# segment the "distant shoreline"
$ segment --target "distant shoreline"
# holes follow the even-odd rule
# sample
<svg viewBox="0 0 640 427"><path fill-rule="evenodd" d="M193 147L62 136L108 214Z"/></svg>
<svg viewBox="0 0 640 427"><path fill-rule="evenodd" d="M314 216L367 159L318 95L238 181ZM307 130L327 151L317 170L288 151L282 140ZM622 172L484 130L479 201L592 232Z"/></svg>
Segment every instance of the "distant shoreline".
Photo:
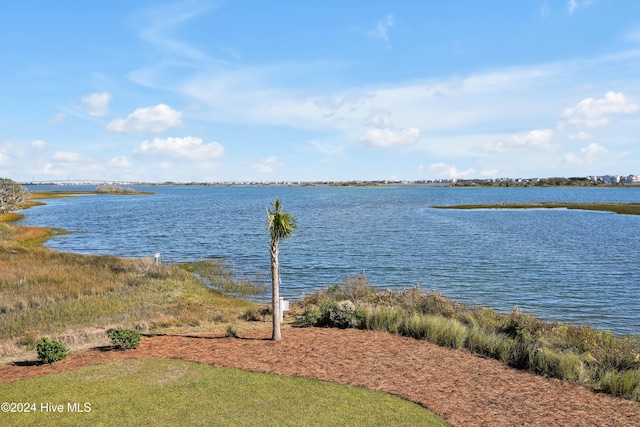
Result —
<svg viewBox="0 0 640 427"><path fill-rule="evenodd" d="M640 183L608 183L590 182L589 184L565 182L561 183L554 183L543 181L536 182L524 181L487 181L467 180L452 182L438 182L406 181L399 182L379 181L367 181L287 182L161 182L114 182L118 185L137 186L179 187L190 186L231 187L330 187L379 187L383 188L394 187L402 187L409 188L413 187L452 188L577 188L640 188ZM61 183L44 182L40 183L28 182L19 183L25 186L52 187L57 188L87 186L97 186L94 182L77 181Z"/></svg>

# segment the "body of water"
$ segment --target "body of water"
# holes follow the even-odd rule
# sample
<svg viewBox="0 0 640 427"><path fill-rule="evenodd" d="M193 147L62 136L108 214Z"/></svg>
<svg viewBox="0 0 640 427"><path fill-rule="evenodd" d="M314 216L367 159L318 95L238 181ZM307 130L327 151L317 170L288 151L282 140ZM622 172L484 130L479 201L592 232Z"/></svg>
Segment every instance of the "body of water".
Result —
<svg viewBox="0 0 640 427"><path fill-rule="evenodd" d="M47 246L60 251L140 257L161 253L161 261L176 262L223 257L238 273L251 277L255 274L269 281L269 234L265 231L266 209L279 196L286 211L298 217L299 230L293 237L280 245L281 295L293 299L364 272L374 287L400 289L419 284L421 289L438 291L453 299L509 312L515 305L540 317L574 324L586 324L624 334L640 334L640 216L560 209L504 210L439 210L430 206L439 205L556 201L565 202L640 202L640 188L457 188L435 187L165 187L136 188L157 192L153 195L112 196L108 195L46 200L46 205L28 209L19 224L58 227L72 232L48 241Z"/></svg>

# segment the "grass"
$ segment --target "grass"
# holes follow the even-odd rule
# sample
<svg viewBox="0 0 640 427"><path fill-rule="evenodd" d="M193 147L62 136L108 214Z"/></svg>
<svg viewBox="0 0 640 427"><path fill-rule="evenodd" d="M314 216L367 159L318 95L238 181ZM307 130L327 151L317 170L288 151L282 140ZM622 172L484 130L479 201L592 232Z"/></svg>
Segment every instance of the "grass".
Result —
<svg viewBox="0 0 640 427"><path fill-rule="evenodd" d="M0 393L5 401L36 403L36 413L6 413L1 416L3 426L84 425L202 425L235 426L274 425L281 426L342 426L347 425L370 426L390 425L399 426L447 426L446 422L420 406L385 393L313 380L247 372L183 361L150 359L122 361L0 385ZM46 402L63 405L64 413L40 412L40 404ZM77 408L89 408L91 412L71 413L67 410L69 404L78 403Z"/></svg>
<svg viewBox="0 0 640 427"><path fill-rule="evenodd" d="M543 208L547 209L562 208L577 210L588 210L614 212L618 214L635 215L640 215L640 204L634 203L576 203L554 202L541 202L537 203L523 203L487 204L469 204L446 206L432 206L433 208L446 209L536 209Z"/></svg>
<svg viewBox="0 0 640 427"><path fill-rule="evenodd" d="M243 298L266 293L270 289L262 283L245 279L239 279L234 277L232 272L228 266L221 261L215 260L201 260L193 262L185 263L181 266L188 271L195 274L209 287L215 289L224 293Z"/></svg>
<svg viewBox="0 0 640 427"><path fill-rule="evenodd" d="M255 304L227 296L219 292L207 288L192 274L176 265L156 265L152 259L123 259L106 256L88 256L55 252L40 248L22 248L22 250L0 249L0 312L3 316L3 321L0 325L0 339L16 338L29 331L37 330L42 334L61 333L68 329L79 329L91 327L126 326L131 328L145 322L151 329L172 326L197 326L234 320Z"/></svg>
<svg viewBox="0 0 640 427"><path fill-rule="evenodd" d="M596 390L640 401L640 336L615 336L609 331L542 321L529 313L522 313L517 307L509 314L498 313L493 310L457 303L436 293L421 292L418 287L397 292L374 290L363 275L348 278L342 286L335 285L307 296L302 302L303 310L299 322L301 326L334 326L331 321L331 311L337 309L339 301L351 300L355 304L357 313L351 324L363 329L378 330L429 341L442 346L458 349L465 348L479 355L497 359L513 367L541 375L575 382Z"/></svg>

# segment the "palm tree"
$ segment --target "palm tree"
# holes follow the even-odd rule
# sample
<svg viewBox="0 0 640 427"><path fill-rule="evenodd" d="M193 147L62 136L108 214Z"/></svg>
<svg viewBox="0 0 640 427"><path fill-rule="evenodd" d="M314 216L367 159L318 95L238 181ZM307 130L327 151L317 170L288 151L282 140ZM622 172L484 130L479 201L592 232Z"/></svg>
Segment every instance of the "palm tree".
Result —
<svg viewBox="0 0 640 427"><path fill-rule="evenodd" d="M272 340L281 340L280 322L279 285L279 241L284 240L291 236L297 228L296 219L295 217L281 210L281 203L277 197L272 204L273 210L267 209L267 229L271 236L270 256L271 260L272 292L272 309L273 325Z"/></svg>

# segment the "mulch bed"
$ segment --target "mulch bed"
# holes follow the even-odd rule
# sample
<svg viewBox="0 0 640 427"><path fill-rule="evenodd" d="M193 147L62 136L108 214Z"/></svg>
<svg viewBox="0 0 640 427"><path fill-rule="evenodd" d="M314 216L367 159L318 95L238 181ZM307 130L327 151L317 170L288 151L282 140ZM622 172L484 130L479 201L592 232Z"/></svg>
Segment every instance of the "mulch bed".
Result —
<svg viewBox="0 0 640 427"><path fill-rule="evenodd" d="M478 357L467 352L442 348L430 343L384 333L348 329L294 328L283 328L283 339L277 342L271 341L269 329L239 330L240 339L226 338L219 335L145 337L138 349L127 352L98 348L72 353L66 360L47 365L28 362L0 365L0 383L14 381L122 359L147 358L166 358L181 359L251 371L310 378L357 386L394 394L424 406L456 426L640 426L640 403L594 392L569 382L541 377L510 368L497 361Z"/></svg>

